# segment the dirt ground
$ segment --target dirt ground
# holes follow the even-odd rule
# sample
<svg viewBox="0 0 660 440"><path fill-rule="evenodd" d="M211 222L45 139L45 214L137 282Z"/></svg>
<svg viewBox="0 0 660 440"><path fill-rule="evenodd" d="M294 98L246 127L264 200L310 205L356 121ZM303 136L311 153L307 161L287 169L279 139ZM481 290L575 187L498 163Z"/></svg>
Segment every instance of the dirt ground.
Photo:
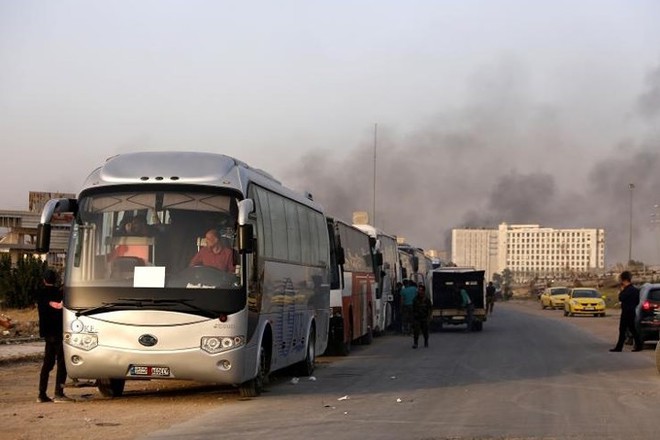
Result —
<svg viewBox="0 0 660 440"><path fill-rule="evenodd" d="M229 402L239 402L243 400L234 388L182 381L127 381L123 398L112 399L103 397L92 383L81 381L76 387L70 380L65 387L65 393L76 401L72 403L51 403L41 404L36 402L41 360L0 365L0 440L65 439L75 438L113 440L132 439L145 434L189 419L206 411ZM12 318L14 326L9 334L0 337L27 337L36 330L38 337L38 326L33 328L38 320L36 309L4 310L3 314ZM50 376L48 395L53 396L55 369Z"/></svg>
<svg viewBox="0 0 660 440"><path fill-rule="evenodd" d="M0 439L48 439L75 438L113 440L131 439L187 420L222 405L239 404L242 400L235 389L181 381L127 381L125 397L113 399L103 398L91 384L83 383L81 387L67 386L65 393L77 401L73 403L36 403L40 361L0 366ZM495 304L495 318L499 307L511 307L520 308L530 313L567 320L613 343L617 335L618 310L603 318L578 317L565 319L561 311L542 310L536 301L510 301L507 305ZM334 360L321 357L319 361L319 368ZM54 375L53 371L48 393L52 395ZM289 378L282 377L273 379L274 385Z"/></svg>
<svg viewBox="0 0 660 440"><path fill-rule="evenodd" d="M114 399L103 398L91 384L78 387L67 386L64 393L77 401L73 403L36 403L40 361L6 365L0 368L0 439L49 439L74 438L114 440L129 439L188 419L225 403L240 400L238 393L233 389L179 381L164 382L130 381L126 384L125 397ZM49 393L52 397L52 376L52 372Z"/></svg>

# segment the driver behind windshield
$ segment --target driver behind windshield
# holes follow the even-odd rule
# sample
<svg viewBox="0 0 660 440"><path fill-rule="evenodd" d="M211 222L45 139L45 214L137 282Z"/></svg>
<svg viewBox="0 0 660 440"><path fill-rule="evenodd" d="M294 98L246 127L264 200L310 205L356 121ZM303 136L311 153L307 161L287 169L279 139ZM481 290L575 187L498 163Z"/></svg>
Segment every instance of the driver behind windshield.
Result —
<svg viewBox="0 0 660 440"><path fill-rule="evenodd" d="M215 229L211 229L206 232L205 237L206 245L200 249L190 262L189 266L204 266L213 267L220 270L228 272L234 272L235 268L234 261L234 252L226 238L220 236L219 232Z"/></svg>

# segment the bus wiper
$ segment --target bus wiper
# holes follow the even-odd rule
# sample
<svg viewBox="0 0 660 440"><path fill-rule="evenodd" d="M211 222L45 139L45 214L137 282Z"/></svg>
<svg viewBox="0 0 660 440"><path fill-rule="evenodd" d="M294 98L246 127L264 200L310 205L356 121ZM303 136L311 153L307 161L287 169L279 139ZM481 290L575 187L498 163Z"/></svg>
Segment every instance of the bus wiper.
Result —
<svg viewBox="0 0 660 440"><path fill-rule="evenodd" d="M102 305L92 307L87 309L76 311L76 317L89 315L98 312L113 309L119 307L142 307L142 302L136 302L130 299L126 299L121 301L113 302L104 302L100 304Z"/></svg>
<svg viewBox="0 0 660 440"><path fill-rule="evenodd" d="M191 299L184 298L182 299L156 299L152 300L154 304L160 304L164 305L171 304L179 304L184 305L192 309L205 314L206 316L213 317L217 316L217 312L199 307L193 304L190 304Z"/></svg>
<svg viewBox="0 0 660 440"><path fill-rule="evenodd" d="M113 309L119 307L134 307L141 308L150 305L165 305L163 306L180 304L202 313L206 316L211 317L215 317L217 312L199 307L189 303L192 299L164 299L142 298L119 298L118 302L105 302L100 305L76 312L76 317L89 315L98 312Z"/></svg>

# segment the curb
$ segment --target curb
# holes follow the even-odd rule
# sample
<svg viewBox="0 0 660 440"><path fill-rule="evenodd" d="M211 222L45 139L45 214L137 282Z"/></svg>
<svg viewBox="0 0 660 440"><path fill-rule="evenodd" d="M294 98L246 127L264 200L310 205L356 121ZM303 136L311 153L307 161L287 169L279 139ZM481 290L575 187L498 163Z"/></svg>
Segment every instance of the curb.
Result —
<svg viewBox="0 0 660 440"><path fill-rule="evenodd" d="M32 353L30 354L22 354L1 358L0 359L0 366L4 366L13 364L33 362L42 361L44 354L42 353Z"/></svg>

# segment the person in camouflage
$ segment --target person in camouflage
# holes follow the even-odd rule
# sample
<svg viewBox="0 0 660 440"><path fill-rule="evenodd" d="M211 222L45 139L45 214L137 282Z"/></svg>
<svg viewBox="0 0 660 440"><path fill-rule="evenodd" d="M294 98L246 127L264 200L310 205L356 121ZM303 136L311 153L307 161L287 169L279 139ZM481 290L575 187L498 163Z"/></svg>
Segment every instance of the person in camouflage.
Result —
<svg viewBox="0 0 660 440"><path fill-rule="evenodd" d="M418 346L418 341L420 333L421 332L424 338L424 347L428 347L429 333L429 325L432 314L432 304L430 300L426 295L425 286L421 284L417 288L417 296L414 298L412 307L413 327L413 347L415 350Z"/></svg>

